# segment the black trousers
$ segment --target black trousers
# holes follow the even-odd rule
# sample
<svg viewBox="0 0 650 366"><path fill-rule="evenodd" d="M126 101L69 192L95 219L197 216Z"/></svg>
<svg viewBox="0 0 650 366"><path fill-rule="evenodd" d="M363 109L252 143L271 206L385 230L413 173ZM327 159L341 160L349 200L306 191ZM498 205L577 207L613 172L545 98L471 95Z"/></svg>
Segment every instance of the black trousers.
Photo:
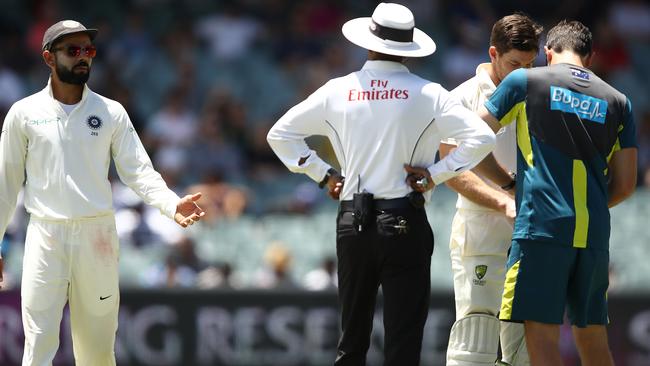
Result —
<svg viewBox="0 0 650 366"><path fill-rule="evenodd" d="M362 366L366 364L366 354L369 347L376 299L379 285L382 286L384 305L384 366L419 366L423 331L428 313L430 294L430 265L434 242L433 235L424 210L407 205L386 209L376 209L376 218L360 232L354 223L354 216L350 207L343 202L337 218L337 244L339 295L341 307L342 333L334 366ZM400 228L400 220L405 220L407 229Z"/></svg>

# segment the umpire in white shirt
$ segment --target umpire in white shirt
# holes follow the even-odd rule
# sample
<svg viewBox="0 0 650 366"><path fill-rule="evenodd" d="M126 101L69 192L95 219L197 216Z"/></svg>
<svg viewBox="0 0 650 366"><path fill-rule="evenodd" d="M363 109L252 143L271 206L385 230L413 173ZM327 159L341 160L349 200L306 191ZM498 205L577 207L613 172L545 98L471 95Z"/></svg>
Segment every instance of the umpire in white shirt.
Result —
<svg viewBox="0 0 650 366"><path fill-rule="evenodd" d="M43 35L43 59L52 72L48 85L41 91L15 103L7 113L0 141L0 239L4 233L15 207L18 193L25 180L25 206L31 217L26 236L21 291L25 347L22 366L51 365L59 344L59 331L64 305L69 302L74 355L76 365L115 366L114 346L119 307L118 266L119 247L114 220L108 171L111 157L122 181L130 187L147 203L159 208L161 212L185 228L205 215L195 202L201 194L188 195L181 199L167 187L160 175L154 170L126 112L119 103L94 93L86 86L96 49L92 42L98 32L70 19L53 24Z"/></svg>
<svg viewBox="0 0 650 366"><path fill-rule="evenodd" d="M409 57L423 57L433 53L436 46L432 39L414 26L414 17L410 10L402 5L383 3L378 5L372 16L350 20L342 28L344 36L354 44L369 50L368 60L361 70L329 81L304 101L292 108L272 127L267 138L273 150L291 171L306 174L322 187L327 186L331 197L341 200L337 223L337 245L339 292L342 316L342 330L335 365L364 365L369 345L378 286L382 286L384 302L385 366L419 365L423 328L427 317L430 293L430 262L434 239L423 206L434 186L476 165L494 147L495 136L476 115L463 107L440 85L411 74L402 63ZM316 155L303 140L310 135L326 135L331 142L342 169L342 176ZM459 142L459 147L439 162L433 163L440 140L452 137Z"/></svg>

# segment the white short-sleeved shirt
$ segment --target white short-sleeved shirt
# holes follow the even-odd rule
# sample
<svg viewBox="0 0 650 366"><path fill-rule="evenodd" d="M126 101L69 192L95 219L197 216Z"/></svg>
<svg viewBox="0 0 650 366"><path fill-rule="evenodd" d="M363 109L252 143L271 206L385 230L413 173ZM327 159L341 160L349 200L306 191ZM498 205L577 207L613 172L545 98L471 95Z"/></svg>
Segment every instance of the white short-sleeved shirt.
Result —
<svg viewBox="0 0 650 366"><path fill-rule="evenodd" d="M490 77L486 69L489 64L480 64L476 70L476 76L466 81L451 91L451 94L458 98L465 107L476 112L493 93L496 89L496 86ZM512 123L501 129L496 135L496 146L493 152L495 158L503 168L511 172L516 172L516 123ZM477 210L485 210L490 211L491 209L475 203L460 194L458 194L457 208ZM490 181L481 177L486 183L495 188L500 189L497 185ZM446 142L448 143L455 144L455 140L451 139Z"/></svg>
<svg viewBox="0 0 650 366"><path fill-rule="evenodd" d="M273 150L291 171L305 173L317 182L322 180L330 166L319 158L305 143L304 138L311 135L323 135L329 138L346 179L340 200L350 200L356 192L366 190L374 194L377 199L386 199L403 197L413 190L406 183L405 164L428 168L435 183L438 184L474 166L493 148L494 135L488 126L476 115L464 107L441 86L410 73L408 69L400 63L388 61L367 61L361 70L342 77L331 80L302 102L291 109L271 128L267 138ZM455 137L460 146L444 159L435 164L435 158L440 140ZM308 158L302 165L298 164L301 158Z"/></svg>

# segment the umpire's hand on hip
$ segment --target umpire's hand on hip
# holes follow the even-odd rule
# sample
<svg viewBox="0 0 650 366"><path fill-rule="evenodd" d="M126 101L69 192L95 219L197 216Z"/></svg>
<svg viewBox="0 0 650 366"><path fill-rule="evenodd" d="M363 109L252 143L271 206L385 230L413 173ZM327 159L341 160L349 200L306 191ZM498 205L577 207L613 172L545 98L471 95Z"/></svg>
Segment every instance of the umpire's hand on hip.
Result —
<svg viewBox="0 0 650 366"><path fill-rule="evenodd" d="M345 178L335 171L329 178L327 182L328 191L328 195L334 200L338 200L344 185Z"/></svg>
<svg viewBox="0 0 650 366"><path fill-rule="evenodd" d="M413 190L417 192L423 193L432 189L436 186L427 168L414 167L405 163L404 168L407 173L406 181Z"/></svg>
<svg viewBox="0 0 650 366"><path fill-rule="evenodd" d="M179 225L185 228L186 227L195 223L193 222L199 221L206 214L196 203L202 195L199 191L199 193L184 196L177 205L176 211L174 219Z"/></svg>

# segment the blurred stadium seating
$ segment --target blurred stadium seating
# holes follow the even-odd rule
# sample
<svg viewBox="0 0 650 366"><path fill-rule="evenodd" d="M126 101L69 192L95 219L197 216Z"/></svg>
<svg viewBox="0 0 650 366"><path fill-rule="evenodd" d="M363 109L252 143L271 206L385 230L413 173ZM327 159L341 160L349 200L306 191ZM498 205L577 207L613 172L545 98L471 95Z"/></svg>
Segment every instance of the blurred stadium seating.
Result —
<svg viewBox="0 0 650 366"><path fill-rule="evenodd" d="M368 13L376 2L259 0L217 1L128 0L91 5L72 0L4 1L0 18L0 47L7 52L0 53L0 118L15 100L43 88L48 75L40 57L40 39L45 28L61 18L74 18L99 29L98 51L89 85L95 90L124 104L155 164L172 188L180 194L197 187L208 192L204 201L214 216L189 232L197 260L187 267L198 273L206 267L228 264L240 287L255 287L256 272L265 266L264 251L271 242L285 246L291 256L290 275L297 284L326 258L335 256L334 233L335 206L307 177L290 174L271 153L264 139L266 131L285 110L331 78L359 68L366 54L340 37L340 26L345 19ZM650 185L650 74L646 65L650 55L650 30L643 20L650 12L648 1L577 1L571 7L557 0L554 7L538 7L532 2L479 3L465 0L432 2L413 0L405 2L417 13L418 26L430 33L439 45L434 56L409 62L410 69L451 89L472 74L476 62L487 59L486 45L493 20L515 10L525 10L548 28L563 17L576 17L592 27L600 60L593 69L630 96L638 121L640 155L639 187ZM113 173L118 219L122 242L122 282L125 287L158 286L147 279L147 271L178 260L177 247L184 234L126 194ZM643 225L647 218L650 196L642 187L634 198L612 211L612 290L650 292L648 267L642 264L650 238ZM440 186L427 210L437 238L432 267L433 288L449 289L451 282L447 245L455 195ZM9 287L18 283L25 223L24 212L18 215L4 239ZM309 141L327 161L337 164L326 141L317 138ZM542 54L536 64L544 64ZM175 139L182 133L186 140Z"/></svg>

